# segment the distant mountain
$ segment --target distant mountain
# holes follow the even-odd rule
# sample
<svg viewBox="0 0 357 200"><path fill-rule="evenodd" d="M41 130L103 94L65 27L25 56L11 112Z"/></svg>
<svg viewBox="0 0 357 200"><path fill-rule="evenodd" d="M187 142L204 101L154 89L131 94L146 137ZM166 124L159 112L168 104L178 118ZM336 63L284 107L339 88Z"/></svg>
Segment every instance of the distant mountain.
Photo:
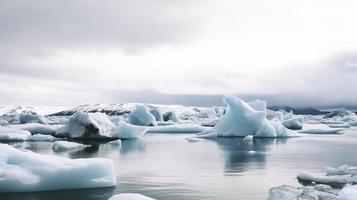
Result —
<svg viewBox="0 0 357 200"><path fill-rule="evenodd" d="M323 115L329 113L325 111L319 111L321 110L311 107L301 107L297 108L289 106L271 106L267 108L274 111L283 110L287 112L288 112L292 111L294 114L301 115Z"/></svg>

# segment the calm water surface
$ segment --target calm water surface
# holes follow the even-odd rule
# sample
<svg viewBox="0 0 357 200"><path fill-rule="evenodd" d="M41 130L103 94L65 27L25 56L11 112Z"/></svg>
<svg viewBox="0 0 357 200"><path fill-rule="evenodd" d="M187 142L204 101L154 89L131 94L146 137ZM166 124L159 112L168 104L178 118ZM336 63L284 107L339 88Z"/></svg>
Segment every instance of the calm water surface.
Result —
<svg viewBox="0 0 357 200"><path fill-rule="evenodd" d="M126 192L140 193L159 200L185 200L212 199L227 200L266 199L270 188L276 186L284 184L297 185L296 175L301 172L321 173L327 165L334 167L344 164L357 165L357 129L352 129L341 135L308 136L299 138L279 139L255 139L251 141L244 141L239 138L225 138L189 143L185 139L190 134L149 134L138 140L129 140L123 141L121 147L103 143L91 143L92 147L81 150L62 153L54 153L51 149L51 143L43 142L27 142L10 144L22 148L29 149L38 153L56 155L71 158L78 158L101 157L113 160L118 181L118 186L111 188L57 191L49 192L6 194L0 194L0 200L43 200L48 199L105 200L114 194Z"/></svg>

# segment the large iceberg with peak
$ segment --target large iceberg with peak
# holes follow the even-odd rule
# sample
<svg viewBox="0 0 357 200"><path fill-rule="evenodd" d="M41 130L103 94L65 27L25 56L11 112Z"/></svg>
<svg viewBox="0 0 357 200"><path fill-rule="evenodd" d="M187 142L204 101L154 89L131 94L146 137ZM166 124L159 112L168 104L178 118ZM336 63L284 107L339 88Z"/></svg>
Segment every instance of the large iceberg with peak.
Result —
<svg viewBox="0 0 357 200"><path fill-rule="evenodd" d="M1 170L0 187L0 192L25 192L42 191L68 189L107 187L115 186L117 182L115 173L113 169L113 164L111 160L101 158L79 159L69 159L55 156L43 155L28 151L19 150L8 145L4 144L0 144L0 166Z"/></svg>
<svg viewBox="0 0 357 200"><path fill-rule="evenodd" d="M236 97L232 96L224 97L224 102L227 106L226 112L215 126L213 129L207 130L197 135L197 137L244 137L248 135L252 135L255 137L287 137L298 136L295 132L290 130L286 128L281 124L280 120L276 119L268 120L267 115L266 102L261 100L257 100L247 103L240 99Z"/></svg>
<svg viewBox="0 0 357 200"><path fill-rule="evenodd" d="M157 122L154 115L149 111L145 105L137 105L130 113L128 120L130 124L142 126L153 126L157 125Z"/></svg>

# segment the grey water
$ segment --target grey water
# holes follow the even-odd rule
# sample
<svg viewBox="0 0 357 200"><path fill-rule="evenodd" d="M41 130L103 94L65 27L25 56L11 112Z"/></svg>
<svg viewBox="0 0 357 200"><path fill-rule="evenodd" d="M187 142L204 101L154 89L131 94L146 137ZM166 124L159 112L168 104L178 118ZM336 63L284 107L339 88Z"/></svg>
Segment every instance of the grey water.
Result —
<svg viewBox="0 0 357 200"><path fill-rule="evenodd" d="M357 165L357 129L352 129L341 135L309 135L297 138L279 139L255 139L251 141L245 141L240 138L221 138L214 140L205 140L197 142L189 142L184 139L191 134L148 134L137 140L123 140L121 147L110 144L94 142L86 142L93 146L81 150L56 153L52 151L50 142L32 142L10 143L14 146L34 151L41 154L47 154L73 158L82 158L101 157L113 160L118 181L117 187L107 188L51 191L47 192L0 194L0 200L62 200L66 199L87 200L106 200L114 194L123 193L140 193L159 200L197 200L201 199L216 200L227 200L240 199L244 200L267 199L269 188L284 184L299 186L296 176L300 172L323 173L326 166L336 167L343 164Z"/></svg>

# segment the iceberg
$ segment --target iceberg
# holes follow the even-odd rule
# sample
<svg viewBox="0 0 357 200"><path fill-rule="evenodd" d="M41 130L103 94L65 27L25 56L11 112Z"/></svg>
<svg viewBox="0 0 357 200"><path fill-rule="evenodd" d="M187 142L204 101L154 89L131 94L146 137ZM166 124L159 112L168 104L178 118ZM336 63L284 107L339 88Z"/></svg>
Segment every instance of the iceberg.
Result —
<svg viewBox="0 0 357 200"><path fill-rule="evenodd" d="M298 131L299 133L314 134L339 134L344 133L342 132L346 129L344 128L331 128L327 129L309 129Z"/></svg>
<svg viewBox="0 0 357 200"><path fill-rule="evenodd" d="M163 115L159 109L151 109L150 112L155 118L157 122L162 121L163 121Z"/></svg>
<svg viewBox="0 0 357 200"><path fill-rule="evenodd" d="M255 137L293 137L298 136L295 132L288 129L284 127L278 119L269 120L266 118L267 114L266 103L265 101L257 100L247 103L240 99L236 97L232 96L224 97L224 102L227 106L226 112L218 122L213 129L204 131L196 136L199 137L244 137L248 135L252 135Z"/></svg>
<svg viewBox="0 0 357 200"><path fill-rule="evenodd" d="M6 144L0 144L0 163L1 169L0 188L0 192L25 192L42 191L68 189L88 188L107 187L115 186L117 182L113 168L113 164L111 160L101 158L79 159L69 159L55 156L43 155L28 151L24 151L16 149Z"/></svg>
<svg viewBox="0 0 357 200"><path fill-rule="evenodd" d="M43 116L35 114L29 113L22 113L19 115L19 119L18 119L20 124L33 123L47 124L48 122L48 120Z"/></svg>
<svg viewBox="0 0 357 200"><path fill-rule="evenodd" d="M132 125L133 124L129 124L123 121L120 121L118 126L112 129L112 131L111 135L113 138L126 139L131 139L138 138L142 136L146 133L147 129L147 127Z"/></svg>
<svg viewBox="0 0 357 200"><path fill-rule="evenodd" d="M128 120L130 124L142 126L153 126L157 125L157 122L153 114L150 112L149 111L146 106L142 105L137 105L130 113Z"/></svg>
<svg viewBox="0 0 357 200"><path fill-rule="evenodd" d="M303 117L298 116L294 116L293 113L289 113L285 115L284 115L282 123L286 128L294 130L301 130L303 127Z"/></svg>
<svg viewBox="0 0 357 200"><path fill-rule="evenodd" d="M79 111L74 114L70 117L69 122L66 128L61 129L55 134L58 136L66 136L72 138L93 139L97 139L110 138L111 136L112 130L115 126L109 119L106 114L100 113L84 113Z"/></svg>
<svg viewBox="0 0 357 200"><path fill-rule="evenodd" d="M24 130L19 130L15 129L7 128L0 127L0 140L3 141L23 141L28 140L28 139L31 135L32 134L28 131Z"/></svg>
<svg viewBox="0 0 357 200"><path fill-rule="evenodd" d="M121 141L122 140L119 139L115 140L108 142L108 144L115 145L121 145Z"/></svg>
<svg viewBox="0 0 357 200"><path fill-rule="evenodd" d="M115 195L108 199L109 200L155 200L151 198L140 194L134 193L121 193L123 194L119 194Z"/></svg>
<svg viewBox="0 0 357 200"><path fill-rule="evenodd" d="M36 134L32 135L28 138L28 140L35 141L54 141L56 138L50 135Z"/></svg>
<svg viewBox="0 0 357 200"><path fill-rule="evenodd" d="M166 112L163 116L163 120L165 121L169 121L178 122L181 120L179 116L178 116L176 112L172 111L170 111Z"/></svg>
<svg viewBox="0 0 357 200"><path fill-rule="evenodd" d="M64 151L77 149L81 149L91 146L89 145L84 145L79 143L66 141L56 141L52 146L53 151Z"/></svg>

